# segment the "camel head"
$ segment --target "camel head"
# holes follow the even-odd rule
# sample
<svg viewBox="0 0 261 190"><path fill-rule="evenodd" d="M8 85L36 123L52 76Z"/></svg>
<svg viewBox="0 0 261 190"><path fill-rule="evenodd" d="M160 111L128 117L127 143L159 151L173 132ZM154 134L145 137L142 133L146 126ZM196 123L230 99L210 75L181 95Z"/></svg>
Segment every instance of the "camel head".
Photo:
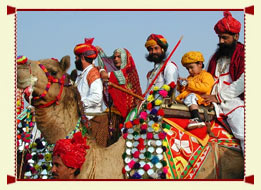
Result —
<svg viewBox="0 0 261 190"><path fill-rule="evenodd" d="M67 69L70 67L70 56L65 56L59 61L53 58L49 59L42 59L38 61L28 60L27 63L17 65L17 87L23 89L24 89L27 101L31 92L32 92L33 97L33 104L37 106L56 99L59 93L61 86L65 79Z"/></svg>

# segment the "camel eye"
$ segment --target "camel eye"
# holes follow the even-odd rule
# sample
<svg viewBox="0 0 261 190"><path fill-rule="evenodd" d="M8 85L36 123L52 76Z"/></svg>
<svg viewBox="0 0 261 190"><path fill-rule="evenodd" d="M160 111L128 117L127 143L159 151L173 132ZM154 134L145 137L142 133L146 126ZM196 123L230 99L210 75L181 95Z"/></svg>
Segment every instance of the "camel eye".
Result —
<svg viewBox="0 0 261 190"><path fill-rule="evenodd" d="M58 73L56 71L52 71L49 73L53 76L54 76Z"/></svg>

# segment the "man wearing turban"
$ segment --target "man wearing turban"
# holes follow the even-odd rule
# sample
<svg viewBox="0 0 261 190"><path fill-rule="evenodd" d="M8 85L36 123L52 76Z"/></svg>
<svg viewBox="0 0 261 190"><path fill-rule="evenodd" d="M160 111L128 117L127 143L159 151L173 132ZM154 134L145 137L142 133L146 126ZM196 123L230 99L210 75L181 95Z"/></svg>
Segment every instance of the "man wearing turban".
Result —
<svg viewBox="0 0 261 190"><path fill-rule="evenodd" d="M53 178L58 179L75 179L80 172L80 170L82 166L85 161L86 151L89 147L86 144L86 138L87 137L83 138L81 132L76 132L78 133L75 133L72 139L61 139L57 141L53 151L52 162L53 163L52 170Z"/></svg>
<svg viewBox="0 0 261 190"><path fill-rule="evenodd" d="M81 74L77 77L75 82L80 93L81 97L81 99L84 105L84 109L85 113L97 113L102 112L102 93L103 87L102 83L98 69L94 67L93 63L96 58L98 54L96 47L92 45L94 38L90 39L85 39L85 43L79 44L75 46L74 51L76 61L75 62L76 69L81 71ZM94 117L90 116L87 116L88 119L92 119Z"/></svg>
<svg viewBox="0 0 261 190"><path fill-rule="evenodd" d="M103 147L108 146L108 142L110 138L109 134L108 123L109 123L107 114L102 114L103 94L103 86L99 71L93 64L98 54L96 47L92 45L94 38L90 39L85 39L85 43L79 44L75 46L74 51L76 62L75 60L75 65L78 70L82 71L80 75L76 77L75 85L77 85L78 90L81 96L81 100L83 103L85 115L87 116L88 122L88 134L95 138L96 142Z"/></svg>
<svg viewBox="0 0 261 190"><path fill-rule="evenodd" d="M163 65L166 58L166 54L168 46L167 40L161 35L157 34L151 34L147 39L145 46L147 49L149 53L146 57L147 60L154 63L154 68L150 71L148 72L147 77L147 82L148 80L147 86L148 88L151 83ZM166 65L164 69L160 74L153 85L160 87L164 84L169 84L172 82L177 83L178 74L178 70L177 66L174 62L170 61L166 64Z"/></svg>
<svg viewBox="0 0 261 190"><path fill-rule="evenodd" d="M207 103L213 102L217 116L220 121L226 120L229 125L232 132L236 138L240 140L242 150L244 151L244 83L244 45L238 42L240 29L241 29L241 23L234 18L229 11L224 11L224 18L218 21L214 28L219 38L218 48L215 53L212 57L209 63L208 70L214 77L215 81L212 91L211 95L204 95L202 96Z"/></svg>

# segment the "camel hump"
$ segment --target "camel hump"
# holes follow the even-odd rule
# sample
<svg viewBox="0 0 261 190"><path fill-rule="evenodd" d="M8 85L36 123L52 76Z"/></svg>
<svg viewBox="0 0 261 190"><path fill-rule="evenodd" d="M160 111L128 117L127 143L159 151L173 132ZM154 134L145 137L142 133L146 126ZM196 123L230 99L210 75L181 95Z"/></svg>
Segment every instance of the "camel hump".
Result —
<svg viewBox="0 0 261 190"><path fill-rule="evenodd" d="M87 75L87 80L89 87L92 83L92 82L96 81L95 80L100 78L100 74L97 68L95 67L93 67L89 72Z"/></svg>

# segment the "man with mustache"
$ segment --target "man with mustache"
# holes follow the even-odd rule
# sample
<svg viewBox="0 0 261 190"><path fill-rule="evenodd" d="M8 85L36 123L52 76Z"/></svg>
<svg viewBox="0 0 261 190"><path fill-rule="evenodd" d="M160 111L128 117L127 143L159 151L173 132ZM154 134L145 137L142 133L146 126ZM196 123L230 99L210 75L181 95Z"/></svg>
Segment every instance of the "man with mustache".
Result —
<svg viewBox="0 0 261 190"><path fill-rule="evenodd" d="M102 96L103 87L99 72L97 68L95 68L93 63L96 58L98 54L96 47L92 45L94 38L90 38L92 39L85 39L85 43L80 44L76 45L74 49L75 59L75 65L77 70L81 71L81 74L77 77L75 82L80 93L82 102L83 102L84 106L84 112L87 113L97 113L102 112L102 100L103 94ZM94 117L92 116L88 116L87 115L88 119L92 119Z"/></svg>
<svg viewBox="0 0 261 190"><path fill-rule="evenodd" d="M77 44L74 49L75 59L75 63L76 69L81 71L80 75L77 76L75 83L77 87L80 94L84 109L84 113L81 113L82 115L85 114L88 120L88 132L91 136L95 138L97 143L102 146L107 146L109 136L108 125L108 118L106 114L100 114L103 110L102 111L103 97L103 86L99 71L93 64L98 54L96 47L92 45L94 38L85 39L85 43Z"/></svg>
<svg viewBox="0 0 261 190"><path fill-rule="evenodd" d="M53 163L52 170L53 178L56 179L76 179L77 175L79 175L81 167L85 161L86 151L89 147L86 144L86 138L87 137L83 138L81 132L76 132L78 133L75 133L72 139L61 139L57 141L53 151L52 162Z"/></svg>
<svg viewBox="0 0 261 190"><path fill-rule="evenodd" d="M201 95L205 100L205 102L214 104L215 110L218 118L221 122L224 118L229 125L232 132L235 137L240 140L241 148L244 153L244 63L244 45L238 42L240 29L241 29L241 23L233 17L229 11L224 11L224 18L218 21L214 28L219 38L218 48L209 63L208 70L213 76L215 80L211 95Z"/></svg>
<svg viewBox="0 0 261 190"><path fill-rule="evenodd" d="M145 46L147 49L149 53L146 57L147 60L154 63L154 68L150 71L148 72L147 77L147 87L150 87L149 86L163 65L166 58L166 54L168 46L167 40L161 35L157 34L151 34L147 39ZM177 66L174 62L170 61L166 64L166 65L164 69L160 74L156 80L154 84L155 86L160 87L165 84L169 84L172 82L177 83L178 74L178 70Z"/></svg>

